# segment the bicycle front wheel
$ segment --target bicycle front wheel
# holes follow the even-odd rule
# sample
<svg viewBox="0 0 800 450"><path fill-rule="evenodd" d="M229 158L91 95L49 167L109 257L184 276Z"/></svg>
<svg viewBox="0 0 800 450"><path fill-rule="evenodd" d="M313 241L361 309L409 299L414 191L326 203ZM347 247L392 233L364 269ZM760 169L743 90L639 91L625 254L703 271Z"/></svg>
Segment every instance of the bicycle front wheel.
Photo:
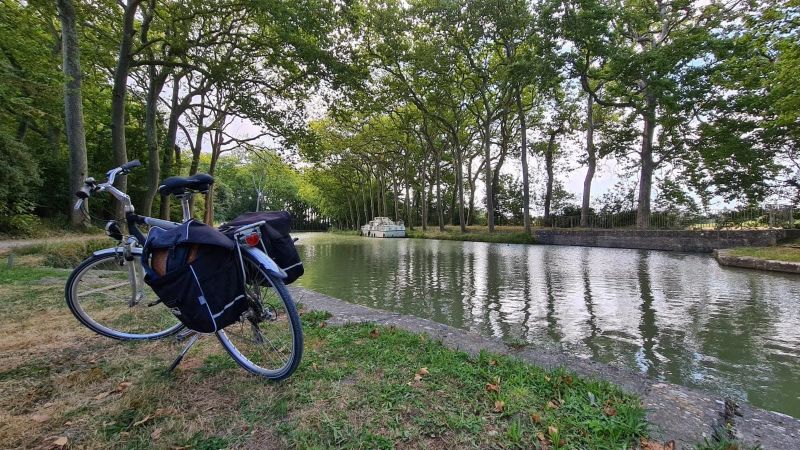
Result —
<svg viewBox="0 0 800 450"><path fill-rule="evenodd" d="M67 282L65 290L66 302L74 316L84 325L98 334L120 340L151 340L164 338L177 333L183 326L165 306L160 304L147 306L158 298L143 281L144 275L140 255L133 255L133 261L127 261L121 254L92 255L81 263L72 273Z"/></svg>
<svg viewBox="0 0 800 450"><path fill-rule="evenodd" d="M245 255L244 262L246 275L245 291L250 307L238 321L217 332L217 336L225 349L242 368L254 374L278 381L287 378L296 370L302 357L303 341L301 322L294 303L282 280L269 274L256 262Z"/></svg>

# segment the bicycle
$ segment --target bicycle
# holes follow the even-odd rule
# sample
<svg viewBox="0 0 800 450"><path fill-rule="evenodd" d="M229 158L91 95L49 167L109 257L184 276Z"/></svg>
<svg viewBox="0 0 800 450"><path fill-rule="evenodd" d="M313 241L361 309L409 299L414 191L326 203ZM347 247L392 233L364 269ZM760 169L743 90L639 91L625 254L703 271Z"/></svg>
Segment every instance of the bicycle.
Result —
<svg viewBox="0 0 800 450"><path fill-rule="evenodd" d="M107 235L117 242L115 246L96 251L73 270L66 283L65 294L68 307L81 324L100 335L119 340L155 340L177 335L180 339L191 338L168 370L174 369L201 335L188 329L156 298L148 301L154 294L144 282L144 271L141 263L142 249L146 238L138 226L143 225L165 229L177 228L181 223L137 215L128 195L113 186L115 179L142 165L137 159L107 172L107 181L99 183L89 176L77 194L76 210L84 210L84 202L94 194L106 191L122 203L129 234L124 235L116 221L109 221L105 227ZM261 240L260 227L264 221L240 226L233 234L238 263L243 271L248 308L238 321L214 333L222 345L239 366L252 373L273 380L281 380L291 375L299 365L303 350L303 338L300 320L295 304L283 281L286 275L258 244ZM180 198L184 222L192 218L190 205L193 194L207 192L214 179L205 173L189 177L169 177L159 187L159 193Z"/></svg>

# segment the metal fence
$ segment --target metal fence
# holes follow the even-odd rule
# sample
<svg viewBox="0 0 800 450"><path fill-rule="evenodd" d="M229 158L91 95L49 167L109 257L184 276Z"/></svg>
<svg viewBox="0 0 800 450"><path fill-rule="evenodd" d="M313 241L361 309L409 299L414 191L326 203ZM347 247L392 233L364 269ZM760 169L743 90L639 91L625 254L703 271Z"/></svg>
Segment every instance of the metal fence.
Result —
<svg viewBox="0 0 800 450"><path fill-rule="evenodd" d="M744 229L793 228L800 226L800 219L797 215L800 211L790 206L775 206L777 207L754 208L730 211L724 211L702 214L696 214L681 212L651 212L649 229L676 230L697 230ZM624 212L613 214L591 214L588 219L588 228L611 229L636 227L636 212ZM534 219L534 225L541 227L564 228L581 228L580 215L554 215L546 219L542 217Z"/></svg>

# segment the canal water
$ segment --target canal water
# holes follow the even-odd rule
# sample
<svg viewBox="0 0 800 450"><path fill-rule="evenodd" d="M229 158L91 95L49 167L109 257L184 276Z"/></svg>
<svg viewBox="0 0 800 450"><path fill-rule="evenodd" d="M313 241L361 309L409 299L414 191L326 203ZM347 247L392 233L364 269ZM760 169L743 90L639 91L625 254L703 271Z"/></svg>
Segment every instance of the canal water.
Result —
<svg viewBox="0 0 800 450"><path fill-rule="evenodd" d="M721 267L708 255L637 250L482 243L412 239L380 239L317 233L297 234L306 272L299 282L303 286L353 303L410 314L512 342L557 350L637 370L653 378L707 390L800 418L800 276Z"/></svg>

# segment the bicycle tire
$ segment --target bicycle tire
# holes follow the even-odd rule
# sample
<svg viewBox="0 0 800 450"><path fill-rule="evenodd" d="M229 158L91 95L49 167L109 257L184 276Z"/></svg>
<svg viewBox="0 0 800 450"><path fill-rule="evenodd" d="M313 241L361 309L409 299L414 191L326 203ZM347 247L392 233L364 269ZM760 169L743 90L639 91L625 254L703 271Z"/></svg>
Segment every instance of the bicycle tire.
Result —
<svg viewBox="0 0 800 450"><path fill-rule="evenodd" d="M293 300L282 280L269 274L258 262L243 254L247 273L246 292L249 299L264 303L263 292L270 292L279 300L284 310L285 318L280 317L280 313L275 310L275 318L260 321L257 325L245 317L221 330L215 332L222 345L239 366L251 373L276 381L282 380L290 376L297 368L302 358L303 348L303 336L300 318ZM273 329L283 323L288 324L290 329L286 338L291 337L291 352L283 363L277 368L264 367L265 363L256 360L265 358L262 348L268 347L264 342L259 343L254 341L263 340L264 332L269 330L270 324L274 324ZM279 348L284 343L278 343L278 347L271 341L267 341L274 353L281 354ZM253 293L256 289L261 297L254 299ZM262 282L267 282L269 286L264 286ZM275 298L270 308L274 308ZM253 307L248 311L253 315ZM251 344L245 349L243 344Z"/></svg>
<svg viewBox="0 0 800 450"><path fill-rule="evenodd" d="M91 255L75 268L68 279L65 288L65 299L70 310L80 323L99 335L123 341L138 340L153 340L162 339L173 335L185 328L172 313L163 305L148 306L144 296L148 293L152 295L152 301L157 298L143 282L137 278L138 284L131 286L127 264L136 264L141 269L140 255L133 255L133 261L127 261L116 254ZM115 285L101 286L112 278L119 280L126 279L130 289L126 296L124 292L126 281ZM102 306L105 301L111 307L106 311L94 311L95 306ZM113 299L111 293L117 293L120 287L119 294L129 301L126 306L123 297ZM142 297L135 304L131 305L131 296L138 294ZM153 322L152 330L143 331L148 320ZM124 330L114 322L120 323L124 322L132 329ZM91 301L82 301L80 297L86 297L92 293ZM125 269L114 274L115 265ZM89 272L101 265L105 268L94 272ZM132 314L134 320L125 320ZM133 286L140 289L134 293ZM84 286L90 289L81 292ZM88 308L92 300L95 304Z"/></svg>

